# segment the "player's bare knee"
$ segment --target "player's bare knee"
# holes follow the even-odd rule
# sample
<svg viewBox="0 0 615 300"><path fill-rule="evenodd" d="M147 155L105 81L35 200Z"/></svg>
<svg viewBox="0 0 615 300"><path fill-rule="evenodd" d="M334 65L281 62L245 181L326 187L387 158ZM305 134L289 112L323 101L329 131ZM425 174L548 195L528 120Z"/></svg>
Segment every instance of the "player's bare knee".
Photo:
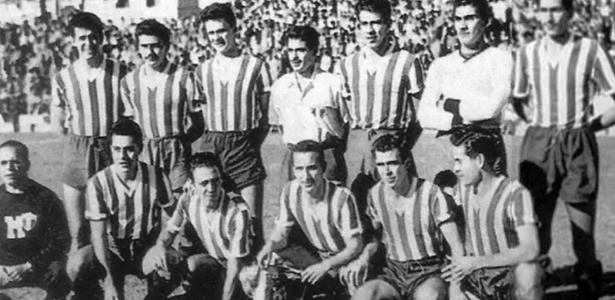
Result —
<svg viewBox="0 0 615 300"><path fill-rule="evenodd" d="M515 289L515 294L518 299L528 300L533 299L542 299L543 291L541 284L542 277L544 272L539 264L535 263L523 263L516 266L514 271Z"/></svg>
<svg viewBox="0 0 615 300"><path fill-rule="evenodd" d="M352 300L362 300L385 299L399 299L399 297L396 297L394 293L392 294L390 290L394 289L386 283L381 280L372 280L367 282L358 289L353 295Z"/></svg>
<svg viewBox="0 0 615 300"><path fill-rule="evenodd" d="M447 293L446 286L442 280L438 278L433 277L428 279L422 283L415 289L414 294L414 299L437 300L442 300L446 298Z"/></svg>

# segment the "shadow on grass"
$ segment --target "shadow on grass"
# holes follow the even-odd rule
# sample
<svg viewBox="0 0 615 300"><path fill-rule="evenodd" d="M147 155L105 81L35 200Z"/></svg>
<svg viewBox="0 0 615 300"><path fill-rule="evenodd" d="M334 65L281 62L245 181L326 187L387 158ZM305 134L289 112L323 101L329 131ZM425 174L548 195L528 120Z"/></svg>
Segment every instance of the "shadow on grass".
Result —
<svg viewBox="0 0 615 300"><path fill-rule="evenodd" d="M577 300L577 288L574 275L573 266L565 266L555 270L552 274L548 275L546 282L546 293L544 299L547 300ZM603 276L603 287L601 293L601 297L606 296L615 296L615 272L606 272Z"/></svg>

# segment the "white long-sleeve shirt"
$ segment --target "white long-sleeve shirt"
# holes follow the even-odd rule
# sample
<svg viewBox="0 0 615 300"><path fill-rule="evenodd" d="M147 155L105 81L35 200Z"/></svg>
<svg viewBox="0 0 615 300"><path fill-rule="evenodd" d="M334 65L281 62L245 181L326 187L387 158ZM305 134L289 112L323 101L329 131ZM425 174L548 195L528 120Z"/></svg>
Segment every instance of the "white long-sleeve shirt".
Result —
<svg viewBox="0 0 615 300"><path fill-rule="evenodd" d="M441 130L449 130L451 126L452 114L443 109L444 100L449 98L460 100L459 112L465 124L494 118L498 116L511 95L513 73L513 57L510 52L493 47L489 47L470 59L466 60L456 51L446 56L436 59L429 68L424 90L418 111L418 118L423 128Z"/></svg>

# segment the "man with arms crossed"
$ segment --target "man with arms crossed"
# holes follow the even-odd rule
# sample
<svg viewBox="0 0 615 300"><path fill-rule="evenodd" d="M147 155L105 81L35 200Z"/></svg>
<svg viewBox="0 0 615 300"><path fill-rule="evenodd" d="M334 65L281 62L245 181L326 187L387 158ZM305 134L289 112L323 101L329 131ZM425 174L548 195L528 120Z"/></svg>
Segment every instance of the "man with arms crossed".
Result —
<svg viewBox="0 0 615 300"><path fill-rule="evenodd" d="M452 210L438 187L432 183L408 173L403 167L403 154L400 150L397 138L391 135L383 135L374 141L373 148L377 169L381 179L369 192L367 198L367 213L376 232L373 241L367 244L359 259L365 267L377 251L379 243L383 243L386 253L386 262L383 276L365 283L356 293L352 299L444 299L447 294L447 286L440 276L445 257L442 251L442 235L451 247L453 257L461 257L464 253L458 230L453 218ZM396 185L405 187L403 191L392 189Z"/></svg>
<svg viewBox="0 0 615 300"><path fill-rule="evenodd" d="M189 176L188 165L187 161L190 155L191 143L201 136L203 128L203 118L200 112L194 109L195 94L192 77L188 70L168 61L167 56L170 44L171 33L169 29L154 19L148 19L138 24L135 31L139 52L145 63L123 78L121 84L122 100L125 108L124 116L133 117L143 130L145 138L141 160L149 164L160 167L169 177L173 191L180 191ZM190 128L185 128L185 124L190 124Z"/></svg>
<svg viewBox="0 0 615 300"><path fill-rule="evenodd" d="M187 221L195 228L201 242L203 252L191 254L184 259L190 279L191 289L189 294L192 298L199 296L205 299L219 299L228 300L232 298L235 293L242 293L236 288L238 280L238 275L250 250L250 225L249 210L246 204L240 197L229 194L222 188L222 180L219 164L215 155L207 152L195 154L190 161L192 179L186 186L185 192L181 197L175 211L160 235L156 244L148 253L144 259L143 268L145 273L153 271L168 271L172 269L171 262L167 260L168 252L174 252L171 246L177 234Z"/></svg>
<svg viewBox="0 0 615 300"><path fill-rule="evenodd" d="M454 171L459 179L459 184L456 190L457 202L461 204L464 213L466 256L451 258L451 263L443 269L443 278L454 283L461 281L462 290L469 299L542 299L543 291L541 284L542 268L537 261L539 250L537 223L529 191L518 182L495 172L495 164L500 153L497 147L499 135L479 127L466 127L453 132L451 139L453 145Z"/></svg>
<svg viewBox="0 0 615 300"><path fill-rule="evenodd" d="M79 12L71 18L69 25L79 57L77 61L62 70L55 76L53 81L51 110L52 122L59 132L67 133L67 141L64 145L63 157L64 167L62 180L63 184L64 202L71 237L70 254L89 242L87 228L84 224L84 194L87 180L97 172L112 163L107 137L111 126L118 118L121 110L119 87L121 78L126 72L125 67L116 62L103 57L102 48L104 23L93 13ZM69 273L73 265L70 259L67 266Z"/></svg>
<svg viewBox="0 0 615 300"><path fill-rule="evenodd" d="M522 144L519 174L520 180L530 191L534 200L535 209L541 224L540 230L541 254L547 254L551 246L551 225L558 198L564 200L572 229L573 250L578 260L575 266L575 274L580 295L588 299L598 299L601 284L602 268L596 256L594 230L599 178L599 150L594 133L615 123L615 106L593 119L593 96L597 91L613 97L615 93L615 68L609 54L594 40L573 35L569 30L569 24L573 14L573 0L540 0L536 14L545 32L545 36L519 49L516 61L513 93L515 109L524 120L531 119ZM525 108L531 108L531 116L525 112Z"/></svg>
<svg viewBox="0 0 615 300"><path fill-rule="evenodd" d="M124 118L113 125L110 132L113 164L99 172L88 181L87 190L87 198L85 215L90 224L92 244L79 249L75 254L76 272L69 274L74 280L74 290L76 299L90 299L93 293L104 293L105 300L124 299L124 279L127 274L133 274L142 277L141 264L144 254L155 242L161 225L163 209L170 210L173 199L168 180L162 170L139 161L138 158L143 146L143 136L138 124ZM155 289L150 276L149 278L147 299L159 299L165 296ZM98 283L102 279L102 292Z"/></svg>
<svg viewBox="0 0 615 300"><path fill-rule="evenodd" d="M511 96L513 64L513 58L511 53L488 45L485 40L485 30L488 24L493 18L491 8L486 0L455 0L453 12L454 25L459 37L460 49L435 60L429 68L424 90L418 111L418 115L421 126L426 129L432 129L444 132L451 130L453 126L470 123L478 125L500 136L498 147L501 153L496 164L496 172L506 174L506 156L504 142L501 133L499 117L501 110Z"/></svg>
<svg viewBox="0 0 615 300"><path fill-rule="evenodd" d="M250 208L256 232L256 245L262 244L262 226L263 188L262 183L266 176L260 152L261 145L268 132L268 113L269 89L272 82L266 61L250 55L243 55L236 42L236 19L230 4L213 3L200 12L206 35L216 52L213 58L199 65L195 71L196 87L204 104L202 111L206 124L205 133L201 139L195 143L194 152L210 151L219 156L224 173L229 176L234 189L238 189Z"/></svg>
<svg viewBox="0 0 615 300"><path fill-rule="evenodd" d="M290 230L293 226L298 225L309 241L318 251L320 257L317 262L301 271L301 281L309 285L310 290L314 291L334 293L345 293L340 282L328 274L338 273L340 268L345 266L361 252L363 246L362 235L362 227L354 198L348 189L337 185L323 177L323 173L326 167L323 153L318 143L311 141L300 141L293 149L293 167L295 178L284 187L280 200L280 212L273 233L257 256L257 261L263 266L272 253L284 249L288 242Z"/></svg>
<svg viewBox="0 0 615 300"><path fill-rule="evenodd" d="M345 184L347 172L344 156L345 144L345 124L341 113L344 109L346 104L342 102L342 83L339 77L330 73L321 71L317 64L317 56L319 41L319 33L310 26L297 26L291 28L287 34L287 50L293 72L285 75L276 80L271 89L271 98L273 110L278 116L283 129L282 142L290 148L283 164L283 172L288 169L289 179L292 179L292 148L301 140L312 140L318 142L323 149L327 166L324 175L327 179Z"/></svg>
<svg viewBox="0 0 615 300"><path fill-rule="evenodd" d="M70 238L62 203L52 191L29 178L28 173L30 165L28 148L19 141L10 140L0 144L0 175L3 183L0 187L0 289L27 286L33 286L43 288L47 293L46 299L64 299L70 289L69 282L64 269L65 255L69 248Z"/></svg>
<svg viewBox="0 0 615 300"><path fill-rule="evenodd" d="M400 138L403 153L409 153L420 132L416 120L414 99L419 96L423 86L423 69L420 60L405 50L400 50L390 35L391 22L391 6L388 0L361 0L358 5L359 35L363 42L360 50L343 59L339 65L346 87L350 93L350 99L347 104L350 117L350 128L346 158L349 163L348 174L352 179L360 173L369 175L373 184L377 179L372 155L370 151L371 142L380 135L387 133L393 134ZM411 173L416 172L412 155L408 155L404 163ZM355 196L364 198L364 194Z"/></svg>

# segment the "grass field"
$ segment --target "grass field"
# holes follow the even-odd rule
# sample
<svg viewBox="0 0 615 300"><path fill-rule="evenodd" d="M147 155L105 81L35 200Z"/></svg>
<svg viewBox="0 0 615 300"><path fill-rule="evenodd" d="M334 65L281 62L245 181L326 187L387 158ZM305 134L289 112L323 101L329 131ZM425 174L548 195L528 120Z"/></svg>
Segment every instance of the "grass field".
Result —
<svg viewBox="0 0 615 300"><path fill-rule="evenodd" d="M596 226L597 252L607 272L615 272L615 231L611 231L615 226L615 205L613 205L615 190L615 138L599 138L601 159L600 168L601 176L598 209L598 218ZM9 139L18 139L30 147L32 164L30 174L32 178L49 187L61 197L61 185L59 181L61 173L62 141L58 136L46 134L12 134L8 135L0 135L0 143ZM269 232L278 209L278 197L284 182L281 170L281 162L285 150L281 146L280 136L272 133L266 140L262 150L264 162L268 173L268 177L265 183L265 201L264 208L265 231ZM413 152L417 163L417 168L422 177L431 179L438 171L450 167L451 161L446 144L441 141L435 141L428 135L423 135L417 143ZM574 263L575 259L571 249L571 239L568 221L562 206L559 205L553 223L554 243L550 253L555 266L564 266ZM516 178L519 148L521 137L506 137L509 167L509 174ZM15 299L37 299L41 296L41 292L30 290L13 290L5 293ZM143 286L137 281L129 279L130 290L129 299L140 298L136 295L143 295Z"/></svg>

